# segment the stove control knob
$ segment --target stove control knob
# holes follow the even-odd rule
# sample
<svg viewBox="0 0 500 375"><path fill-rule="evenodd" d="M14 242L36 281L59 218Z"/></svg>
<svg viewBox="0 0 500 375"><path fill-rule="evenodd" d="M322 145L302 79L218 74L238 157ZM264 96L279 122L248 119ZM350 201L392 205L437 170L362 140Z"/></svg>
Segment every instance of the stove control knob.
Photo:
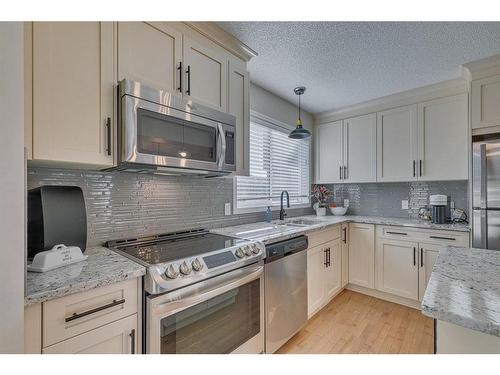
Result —
<svg viewBox="0 0 500 375"><path fill-rule="evenodd" d="M188 275L190 274L192 270L189 264L184 261L179 268L181 274L182 273L184 275Z"/></svg>
<svg viewBox="0 0 500 375"><path fill-rule="evenodd" d="M256 244L253 244L252 246L252 250L253 254L257 254L256 255L260 253L261 251L260 247Z"/></svg>
<svg viewBox="0 0 500 375"><path fill-rule="evenodd" d="M195 258L192 263L192 269L197 272L202 270L204 266L202 262L197 258Z"/></svg>
<svg viewBox="0 0 500 375"><path fill-rule="evenodd" d="M252 251L250 247L251 246L246 245L245 247L244 245L244 251L247 256L251 256L252 255Z"/></svg>
<svg viewBox="0 0 500 375"><path fill-rule="evenodd" d="M170 279L174 279L178 277L179 275L179 274L176 270L172 264L171 264L166 268L165 273L166 277L167 277Z"/></svg>
<svg viewBox="0 0 500 375"><path fill-rule="evenodd" d="M240 248L238 248L235 252L236 257L241 258L243 258L245 255L244 251Z"/></svg>

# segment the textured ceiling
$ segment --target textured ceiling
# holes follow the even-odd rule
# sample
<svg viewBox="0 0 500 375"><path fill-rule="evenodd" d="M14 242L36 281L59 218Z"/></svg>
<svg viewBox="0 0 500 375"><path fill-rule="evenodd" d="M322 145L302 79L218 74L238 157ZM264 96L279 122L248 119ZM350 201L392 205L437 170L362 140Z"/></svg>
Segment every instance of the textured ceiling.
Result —
<svg viewBox="0 0 500 375"><path fill-rule="evenodd" d="M489 23L477 22L462 23L456 22L388 22L218 22L220 26L259 53L248 65L252 82L290 101L297 102L292 88L299 85L305 85L307 90L303 97L304 108L312 113L336 109L349 105L460 76L460 64L500 53L500 22Z"/></svg>

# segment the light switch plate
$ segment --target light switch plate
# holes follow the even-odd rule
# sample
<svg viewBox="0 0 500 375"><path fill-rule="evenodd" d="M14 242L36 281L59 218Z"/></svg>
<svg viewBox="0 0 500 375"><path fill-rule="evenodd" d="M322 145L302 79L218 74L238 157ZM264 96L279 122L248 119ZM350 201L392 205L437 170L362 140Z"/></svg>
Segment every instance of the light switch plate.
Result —
<svg viewBox="0 0 500 375"><path fill-rule="evenodd" d="M231 215L231 203L227 202L229 203L225 203L224 208L224 212L225 216L227 216Z"/></svg>
<svg viewBox="0 0 500 375"><path fill-rule="evenodd" d="M344 199L344 207L348 207L349 205L349 199Z"/></svg>
<svg viewBox="0 0 500 375"><path fill-rule="evenodd" d="M407 200L402 200L401 203L401 209L407 209L405 210L409 209L409 201Z"/></svg>

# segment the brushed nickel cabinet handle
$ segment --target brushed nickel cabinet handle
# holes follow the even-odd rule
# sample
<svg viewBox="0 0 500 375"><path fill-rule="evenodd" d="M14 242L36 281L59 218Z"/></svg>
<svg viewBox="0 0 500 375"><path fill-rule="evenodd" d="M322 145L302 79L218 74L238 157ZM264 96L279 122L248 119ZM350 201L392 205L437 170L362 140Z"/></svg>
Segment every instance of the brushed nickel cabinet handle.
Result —
<svg viewBox="0 0 500 375"><path fill-rule="evenodd" d="M67 318L65 318L65 322L67 323L75 320L95 313L112 307L120 305L125 303L125 299L120 299L122 300L114 300L110 303L90 310L85 311L81 313L73 313L73 315Z"/></svg>

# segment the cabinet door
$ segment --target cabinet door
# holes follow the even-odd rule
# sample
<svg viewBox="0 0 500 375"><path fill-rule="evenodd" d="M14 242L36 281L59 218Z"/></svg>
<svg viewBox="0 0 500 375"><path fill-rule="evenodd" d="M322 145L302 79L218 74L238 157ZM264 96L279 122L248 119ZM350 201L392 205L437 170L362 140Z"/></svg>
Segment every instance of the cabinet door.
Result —
<svg viewBox="0 0 500 375"><path fill-rule="evenodd" d="M393 240L378 239L376 253L376 269L377 276L376 289L385 292L411 299L418 300L418 243Z"/></svg>
<svg viewBox="0 0 500 375"><path fill-rule="evenodd" d="M325 298L324 304L328 303L335 294L340 291L341 287L342 278L341 271L342 273L341 252L341 239L337 239L326 244L327 248L327 257L328 263L325 268L325 283L326 287Z"/></svg>
<svg viewBox="0 0 500 375"><path fill-rule="evenodd" d="M341 284L343 288L348 284L349 276L349 269L348 271L349 264L349 260L348 237L348 224L345 222L342 226L342 236L341 251L342 271L341 269L342 277L342 282Z"/></svg>
<svg viewBox="0 0 500 375"><path fill-rule="evenodd" d="M343 121L337 121L337 122L321 124L317 126L316 133L316 183L330 183L341 182L341 175L340 170L343 165Z"/></svg>
<svg viewBox="0 0 500 375"><path fill-rule="evenodd" d="M374 250L374 224L365 224L349 223L349 283L370 288L374 288L375 283L374 278L375 248Z"/></svg>
<svg viewBox="0 0 500 375"><path fill-rule="evenodd" d="M376 114L370 114L363 116L357 117L344 120L344 165L346 168L346 173L344 177L344 182L356 183L365 182L375 182L377 177L376 172Z"/></svg>
<svg viewBox="0 0 500 375"><path fill-rule="evenodd" d="M418 142L419 152L419 180L468 180L468 140L467 93L418 104L418 122L419 138Z"/></svg>
<svg viewBox="0 0 500 375"><path fill-rule="evenodd" d="M249 176L249 128L250 124L249 81L249 75L246 69L246 64L242 61L234 58L229 61L229 84L228 107L228 112L232 114L236 117L236 148L237 152L236 159L236 175Z"/></svg>
<svg viewBox="0 0 500 375"><path fill-rule="evenodd" d="M473 81L471 87L471 111L472 129L482 128L492 126L496 126L500 125L500 76L495 76Z"/></svg>
<svg viewBox="0 0 500 375"><path fill-rule="evenodd" d="M33 27L33 159L53 161L60 161L109 166L113 164L112 142L108 137L108 127L113 125L114 72L113 29L112 23L88 22L34 22Z"/></svg>
<svg viewBox="0 0 500 375"><path fill-rule="evenodd" d="M180 79L184 73L179 68L182 56L182 33L170 27L164 22L147 23L143 22L118 22L118 80L127 79L137 81L151 87L168 91L181 96Z"/></svg>
<svg viewBox="0 0 500 375"><path fill-rule="evenodd" d="M443 249L443 246L433 244L419 243L419 276L419 300L422 300L425 293L426 288L430 278L434 264L436 261L440 250Z"/></svg>
<svg viewBox="0 0 500 375"><path fill-rule="evenodd" d="M311 316L322 307L323 301L325 297L325 279L324 281L326 258L326 246L322 245L320 246L307 249L308 254L307 259L308 297L308 316Z"/></svg>
<svg viewBox="0 0 500 375"><path fill-rule="evenodd" d="M417 105L411 105L377 113L377 181L383 181L387 182L396 181L409 181L417 179L416 163L418 155L417 150L418 135L417 128Z"/></svg>
<svg viewBox="0 0 500 375"><path fill-rule="evenodd" d="M227 55L225 54L212 43L208 41L202 45L190 38L184 36L183 45L183 59L184 63L186 84L184 92L185 96L196 102L210 106L222 111L226 111L227 103L226 95L227 93L227 78L228 74L227 63Z"/></svg>
<svg viewBox="0 0 500 375"><path fill-rule="evenodd" d="M43 349L42 354L133 354L137 353L137 315L135 314L128 317L95 329Z"/></svg>

